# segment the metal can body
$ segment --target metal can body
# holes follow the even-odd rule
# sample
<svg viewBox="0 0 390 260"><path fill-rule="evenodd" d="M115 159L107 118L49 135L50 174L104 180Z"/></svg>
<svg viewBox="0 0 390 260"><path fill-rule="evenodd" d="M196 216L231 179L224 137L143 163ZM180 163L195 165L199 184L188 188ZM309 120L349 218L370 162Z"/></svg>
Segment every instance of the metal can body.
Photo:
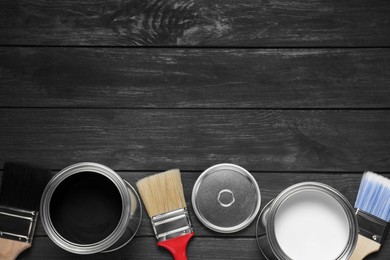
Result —
<svg viewBox="0 0 390 260"><path fill-rule="evenodd" d="M122 247L130 241L135 235L141 223L142 215L142 208L138 194L132 186L111 169L103 165L89 162L82 162L67 167L62 170L53 177L46 187L42 196L40 212L43 226L46 232L53 242L62 248L70 252L78 254L91 254L101 252L108 252L116 250ZM64 229L56 224L58 216L53 213L54 208L62 205L56 205L54 199L60 192L65 193L61 189L65 183L73 179L79 182L88 184L88 180L87 175L103 180L101 189L101 193L105 191L104 183L114 190L116 201L119 209L115 223L109 223L113 227L106 236L89 242L81 242L64 233ZM98 205L99 201L94 201L94 197L87 194L83 194L88 196L84 199L91 204L92 209L94 204ZM73 196L71 188L68 188L64 196L68 195ZM78 212L67 212L70 216ZM92 216L95 212L91 211L91 219L97 216ZM67 219L64 219L62 224L66 224ZM72 187L78 187L76 182ZM85 221L88 221L88 216L85 216ZM69 206L66 210L73 209ZM78 223L74 223L76 229ZM100 189L95 192L100 193ZM75 204L77 204L77 199L75 199Z"/></svg>
<svg viewBox="0 0 390 260"><path fill-rule="evenodd" d="M321 183L311 182L304 182L292 186L284 190L273 200L266 205L260 214L256 228L256 233L258 245L264 256L269 260L307 259L307 252L292 253L288 247L295 244L304 245L312 243L312 246L303 246L301 247L311 251L310 259L348 260L356 245L358 232L357 222L354 209L343 195L332 187ZM341 235L342 239L336 236L331 237L334 227L329 223L337 223L342 231ZM278 228L290 229L294 231L287 234L288 238L284 240L279 233ZM302 225L289 226L283 225L283 221L290 224L300 222ZM300 229L303 225L310 229L309 233ZM317 210L316 214L309 215L310 210L313 211ZM322 241L323 239L324 243L316 243L312 241ZM304 205L309 211L305 210L301 205ZM329 256L323 253L325 252L333 255ZM292 213L297 211L297 215ZM335 216L335 222L332 221ZM280 220L283 218L287 221Z"/></svg>

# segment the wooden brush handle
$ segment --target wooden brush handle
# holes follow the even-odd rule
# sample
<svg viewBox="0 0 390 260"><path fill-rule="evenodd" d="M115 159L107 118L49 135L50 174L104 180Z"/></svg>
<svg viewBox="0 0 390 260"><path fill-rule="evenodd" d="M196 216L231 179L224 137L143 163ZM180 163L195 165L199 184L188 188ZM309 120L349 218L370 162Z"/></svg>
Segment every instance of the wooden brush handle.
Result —
<svg viewBox="0 0 390 260"><path fill-rule="evenodd" d="M364 259L367 255L371 254L371 253L379 251L381 244L374 241L364 236L360 235L358 235L358 239L356 247L352 255L349 259L350 260L360 260Z"/></svg>
<svg viewBox="0 0 390 260"><path fill-rule="evenodd" d="M20 253L27 249L31 247L31 243L21 242L13 240L0 238L0 260L15 260Z"/></svg>

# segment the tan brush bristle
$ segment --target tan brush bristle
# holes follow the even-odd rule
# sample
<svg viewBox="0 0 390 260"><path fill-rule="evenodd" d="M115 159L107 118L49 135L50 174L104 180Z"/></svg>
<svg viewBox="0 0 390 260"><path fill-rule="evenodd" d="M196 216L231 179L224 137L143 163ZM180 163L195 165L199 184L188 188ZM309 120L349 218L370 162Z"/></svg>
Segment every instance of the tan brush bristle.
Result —
<svg viewBox="0 0 390 260"><path fill-rule="evenodd" d="M182 208L186 208L186 204L181 179L181 175L179 169L173 169L147 177L138 181L136 185L137 185L138 189L147 212L150 218L157 215Z"/></svg>

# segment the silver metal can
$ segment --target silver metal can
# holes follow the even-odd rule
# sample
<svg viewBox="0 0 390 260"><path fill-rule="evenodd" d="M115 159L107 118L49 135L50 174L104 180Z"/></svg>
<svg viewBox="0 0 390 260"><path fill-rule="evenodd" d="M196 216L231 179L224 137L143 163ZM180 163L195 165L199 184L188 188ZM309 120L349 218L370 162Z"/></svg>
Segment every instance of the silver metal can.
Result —
<svg viewBox="0 0 390 260"><path fill-rule="evenodd" d="M46 187L42 196L40 210L43 227L52 241L60 247L70 252L78 254L91 254L101 252L111 252L124 246L134 237L141 223L142 215L142 209L139 196L134 188L111 169L101 164L89 162L83 162L66 167L55 175Z"/></svg>
<svg viewBox="0 0 390 260"><path fill-rule="evenodd" d="M328 260L348 260L356 245L358 232L358 227L354 209L345 197L335 189L325 184L314 182L304 182L292 186L284 190L273 200L268 203L261 212L257 221L256 230L257 243L263 255L269 260L288 260L292 259L297 260L313 259Z"/></svg>
<svg viewBox="0 0 390 260"><path fill-rule="evenodd" d="M247 170L237 165L225 163L213 166L205 170L198 178L193 188L192 195L192 203L195 213L200 221L207 227L214 231L222 233L232 233L243 229L249 225L255 218L260 208L261 200L261 196L259 188L255 179Z"/></svg>

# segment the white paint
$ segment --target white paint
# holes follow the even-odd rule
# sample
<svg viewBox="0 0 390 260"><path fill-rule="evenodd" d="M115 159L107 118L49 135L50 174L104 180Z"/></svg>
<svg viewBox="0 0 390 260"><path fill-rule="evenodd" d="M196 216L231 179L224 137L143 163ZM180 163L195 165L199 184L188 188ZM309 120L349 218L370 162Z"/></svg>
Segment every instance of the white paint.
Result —
<svg viewBox="0 0 390 260"><path fill-rule="evenodd" d="M298 260L333 260L339 257L347 245L349 234L349 225L347 216L339 202L329 195L319 191L309 190L297 193L285 201L283 203L276 214L275 219L275 232L277 241L282 249L291 259Z"/></svg>

